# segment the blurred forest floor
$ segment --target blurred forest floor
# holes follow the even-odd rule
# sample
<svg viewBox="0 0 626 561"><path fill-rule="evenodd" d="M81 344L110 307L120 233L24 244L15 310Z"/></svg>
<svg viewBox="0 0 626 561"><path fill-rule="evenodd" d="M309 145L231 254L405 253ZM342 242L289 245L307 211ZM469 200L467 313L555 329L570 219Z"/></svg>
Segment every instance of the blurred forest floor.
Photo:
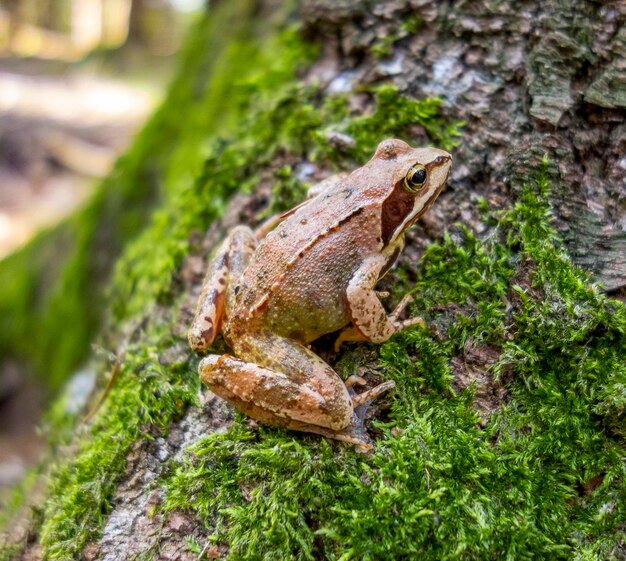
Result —
<svg viewBox="0 0 626 561"><path fill-rule="evenodd" d="M41 228L55 223L70 213L91 193L96 178L106 175L116 157L123 152L153 106L158 88L133 85L123 80L101 76L91 70L68 69L53 62L12 59L0 59L0 258L11 252L29 239Z"/></svg>
<svg viewBox="0 0 626 561"><path fill-rule="evenodd" d="M155 57L134 47L114 54L98 54L90 60L77 63L5 56L0 58L0 259L22 246L40 231L61 221L87 200L98 184L98 179L107 175L117 157L125 151L158 101L174 63L173 57ZM36 428L45 406L46 394L18 365L4 362L0 371L0 491L21 480L27 467L37 460L43 442ZM124 64L123 72L115 73L120 61ZM116 61L111 69L111 55Z"/></svg>

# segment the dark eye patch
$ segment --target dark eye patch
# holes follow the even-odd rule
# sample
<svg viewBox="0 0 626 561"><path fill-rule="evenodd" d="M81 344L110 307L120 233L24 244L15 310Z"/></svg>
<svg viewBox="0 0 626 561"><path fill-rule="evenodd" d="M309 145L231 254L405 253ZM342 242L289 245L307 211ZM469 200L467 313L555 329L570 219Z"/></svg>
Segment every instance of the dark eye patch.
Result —
<svg viewBox="0 0 626 561"><path fill-rule="evenodd" d="M415 196L404 188L402 180L394 186L393 190L390 194L383 202L381 216L381 234L384 246L388 244L395 231L404 221L414 208Z"/></svg>

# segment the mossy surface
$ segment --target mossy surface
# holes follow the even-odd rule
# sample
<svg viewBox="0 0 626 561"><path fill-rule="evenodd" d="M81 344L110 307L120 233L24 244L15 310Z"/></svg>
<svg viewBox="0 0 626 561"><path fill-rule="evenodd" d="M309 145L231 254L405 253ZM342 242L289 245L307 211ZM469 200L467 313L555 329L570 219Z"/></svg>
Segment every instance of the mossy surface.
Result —
<svg viewBox="0 0 626 561"><path fill-rule="evenodd" d="M227 433L206 437L159 482L166 491L165 511L180 508L193 512L207 525L213 542L229 544L231 559L437 559L610 558L625 514L626 486L623 460L626 314L623 305L606 299L568 259L551 229L545 169L526 185L517 205L503 211L484 210L494 230L483 239L458 227L425 252L415 284L396 287L416 294L412 313L423 316L430 329L409 329L375 350L383 375L397 382L388 417L373 424L377 451L368 457L318 437L263 427L253 432L241 415ZM114 389L94 420L73 437L61 402L50 415L55 446L73 445L70 459L51 467L51 483L42 511L41 541L46 559L71 559L100 534L133 443L162 434L198 398L197 358L163 365L158 358L179 341L172 330L179 301L179 287L173 280L185 255L193 249L190 234L205 230L222 212L231 193L252 190L264 173L276 178L276 198L304 191L292 162L314 161L325 167L351 169L370 157L381 138L396 136L410 141L411 126L421 125L433 144L450 149L458 139L459 123L449 123L439 114L440 100L410 100L388 85L372 90L373 111L354 118L344 97L325 97L316 86L301 86L293 77L299 63L311 60L313 53L292 31L261 30L251 22L251 2L220 2L212 19L201 22L190 43L188 61L163 109L178 141L163 157L158 178L161 203L143 232L128 246L115 270L109 293L114 324L134 327ZM497 349L498 361L484 368L508 396L485 423L472 406L477 387L454 391L454 363L469 348L484 345ZM337 367L347 376L360 362L360 345L345 353ZM338 150L328 139L332 131L352 135L355 144ZM228 40L214 36L219 29L228 29ZM211 62L200 53L211 49ZM234 74L237 86L226 89ZM275 200L273 210L286 203Z"/></svg>
<svg viewBox="0 0 626 561"><path fill-rule="evenodd" d="M524 188L518 204L504 211L488 211L486 217L498 225L483 239L459 228L428 248L419 266L414 312L423 315L431 329L416 328L405 331L377 349L385 376L397 381L388 420L374 424L378 435L375 453L367 458L328 440L266 428L253 433L241 418L227 433L208 436L187 452L187 459L174 467L167 481L166 509L182 508L194 512L211 530L211 540L230 546L229 559L450 559L617 559L622 552L626 497L626 466L623 459L624 385L626 378L626 308L602 295L582 271L572 266L551 229L546 175L542 172ZM481 423L473 404L475 385L456 393L452 387L454 358L462 356L467 346L489 345L499 350L499 359L489 367L491 377L506 389L507 396L486 422Z"/></svg>
<svg viewBox="0 0 626 561"><path fill-rule="evenodd" d="M48 498L44 508L41 538L45 557L52 559L71 559L76 557L88 540L96 538L110 509L110 500L115 490L118 477L124 470L130 446L139 438L149 438L166 431L169 422L194 401L198 383L188 370L170 366L166 368L159 364L157 348L149 343L158 342L165 345L172 337L163 326L155 327L147 332L140 342L128 348L115 386L92 425L82 428L81 433L74 441L77 448L71 460L55 467L51 475L52 483L47 492Z"/></svg>
<svg viewBox="0 0 626 561"><path fill-rule="evenodd" d="M77 454L67 462L54 467L43 515L41 542L47 559L67 559L78 554L87 542L96 538L106 518L117 482L124 469L127 455L134 441L166 432L169 423L181 415L189 404L195 403L199 386L196 358L175 367L160 365L159 354L176 343L172 330L179 298L173 278L183 258L191 250L190 233L204 230L224 209L229 195L237 190L252 191L264 172L271 172L288 192L295 185L291 166L274 166L277 155L291 154L293 160L323 160L325 165L351 167L366 154L371 155L380 139L389 136L406 136L409 127L417 122L433 134L433 141L450 148L459 134L456 125L446 126L438 112L439 100L414 101L402 98L394 88L384 87L373 92L374 110L368 115L351 120L345 99L339 97L325 100L316 87L301 87L293 78L298 64L311 59L312 49L299 41L293 31L288 30L267 38L267 50L256 49L259 65L270 69L262 73L241 71L240 93L231 95L229 109L240 117L229 136L226 129L205 138L206 154L193 182L180 181L170 184L164 195L164 202L142 234L130 244L116 267L110 291L114 321L121 325L148 313L147 320L140 324L123 356L117 383L94 421L72 440ZM327 142L323 130L331 128L348 132L356 139L353 149L338 154ZM235 61L255 70L249 56L231 58L231 51L227 47L222 53L233 65ZM54 426L68 426L57 409L50 422ZM218 73L214 76L215 88L221 89L226 78ZM247 29L246 35L251 42L256 37ZM273 52L273 61L269 64L265 57ZM146 246L155 249L148 256ZM283 55L276 59L277 48ZM380 136L373 134L378 126ZM62 436L56 444L65 443Z"/></svg>

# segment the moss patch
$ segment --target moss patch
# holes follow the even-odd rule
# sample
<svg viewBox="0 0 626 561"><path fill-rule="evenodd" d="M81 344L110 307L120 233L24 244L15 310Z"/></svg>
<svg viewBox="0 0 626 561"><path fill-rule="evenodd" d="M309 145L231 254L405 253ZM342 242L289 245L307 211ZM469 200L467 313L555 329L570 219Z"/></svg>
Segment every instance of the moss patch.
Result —
<svg viewBox="0 0 626 561"><path fill-rule="evenodd" d="M157 347L150 346L150 340L165 344L172 337L160 327L154 326L139 342L128 349L114 390L91 426L82 428L82 434L76 443L76 457L69 462L55 467L51 476L53 482L47 493L49 497L44 509L44 523L40 534L45 556L50 559L69 559L77 557L87 541L97 536L110 508L109 502L115 490L117 478L123 472L130 446L139 438L150 438L166 430L169 422L183 411L188 404L194 401L199 384L186 368L164 367L159 364Z"/></svg>
<svg viewBox="0 0 626 561"><path fill-rule="evenodd" d="M534 558L569 559L611 559L623 554L623 524L626 514L626 467L623 460L623 434L614 428L624 420L623 386L626 381L626 308L602 295L582 271L572 266L551 229L546 170L523 188L519 202L508 210L488 213L498 226L482 240L463 228L447 234L441 243L430 246L422 259L414 291L418 299L412 312L422 315L432 329L408 329L377 349L385 375L397 381L388 421L375 423L378 438L376 452L368 458L323 439L262 427L254 434L240 418L228 433L208 436L192 448L166 481L166 509L182 508L194 512L211 531L211 541L230 545L230 559L416 559L511 559ZM490 369L490 376L506 388L507 397L499 410L481 425L473 404L475 385L459 393L453 390L453 358L462 356L466 345L484 344L499 348L499 359Z"/></svg>

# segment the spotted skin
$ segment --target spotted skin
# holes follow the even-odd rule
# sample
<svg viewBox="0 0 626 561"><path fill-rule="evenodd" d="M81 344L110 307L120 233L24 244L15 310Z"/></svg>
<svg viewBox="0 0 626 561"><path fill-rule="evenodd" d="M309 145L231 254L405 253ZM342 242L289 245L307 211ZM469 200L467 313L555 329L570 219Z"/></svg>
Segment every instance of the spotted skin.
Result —
<svg viewBox="0 0 626 561"><path fill-rule="evenodd" d="M194 319L188 334L188 340L191 348L198 352L208 349L220 330L224 312L225 302L229 286L229 281L232 277L242 273L250 259L256 247L256 239L250 228L243 226L239 226L232 230L219 248L210 265L204 280Z"/></svg>
<svg viewBox="0 0 626 561"><path fill-rule="evenodd" d="M374 290L375 285L380 277L380 273L386 263L384 255L377 255L365 260L352 277L347 287L346 291L351 320L355 328L363 335L364 339L377 344L384 342L395 333L396 327L389 319L386 312Z"/></svg>
<svg viewBox="0 0 626 561"><path fill-rule="evenodd" d="M320 427L338 431L349 424L352 413L352 404L346 387L334 371L314 353L302 345L270 333L261 333L251 341L240 340L236 347L238 358L226 356L208 356L201 362L200 373L202 380L216 394L232 394L242 401L264 410L283 425L289 420L307 423L313 414ZM261 343L264 351L262 356L257 353Z"/></svg>

